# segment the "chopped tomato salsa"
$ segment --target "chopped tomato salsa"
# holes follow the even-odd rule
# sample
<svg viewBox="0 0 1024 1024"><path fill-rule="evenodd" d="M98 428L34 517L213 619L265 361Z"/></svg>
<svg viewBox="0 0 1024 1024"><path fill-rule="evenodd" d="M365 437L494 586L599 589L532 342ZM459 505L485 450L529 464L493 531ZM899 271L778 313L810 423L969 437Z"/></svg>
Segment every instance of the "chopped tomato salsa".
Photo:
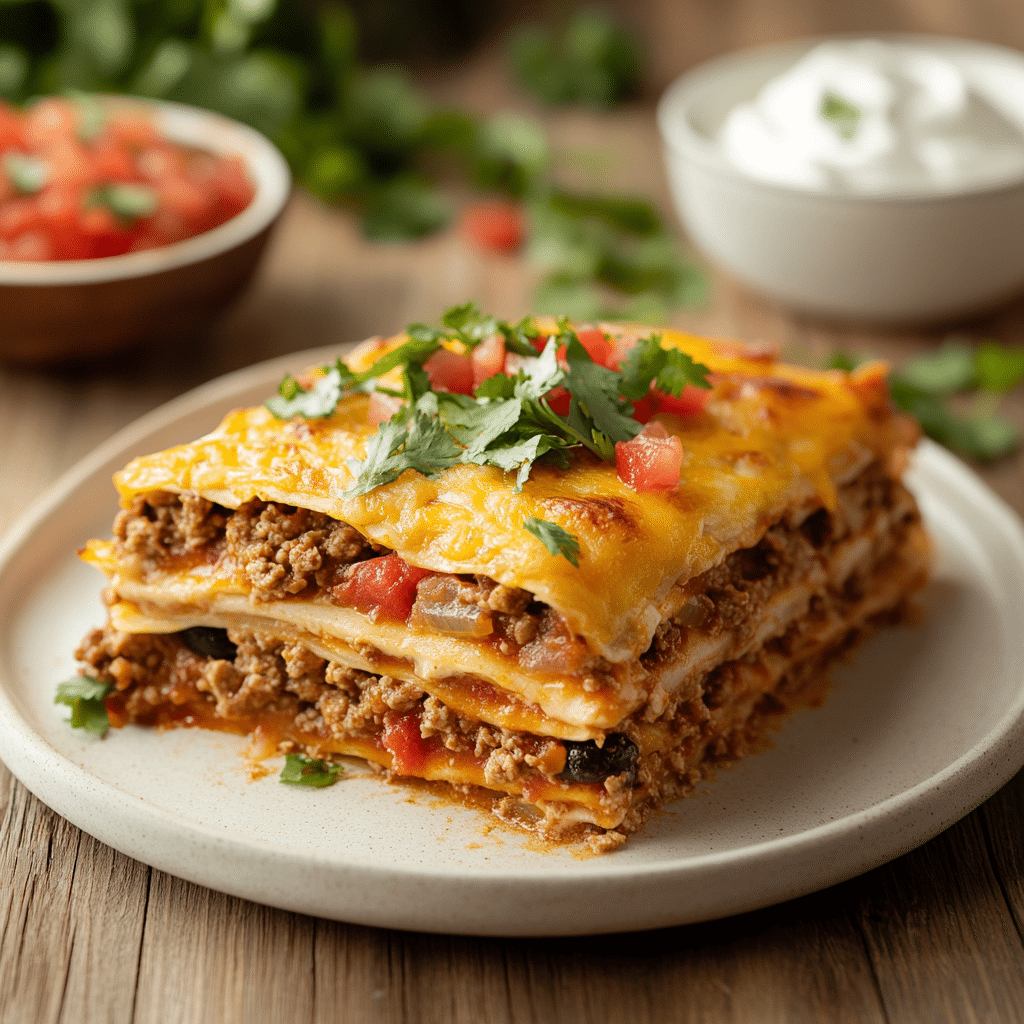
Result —
<svg viewBox="0 0 1024 1024"><path fill-rule="evenodd" d="M35 261L90 259L124 254L158 247L196 236L222 224L247 207L255 191L242 159L184 147L162 137L145 110L119 105L104 105L89 97L67 99L46 96L22 111L0 101L0 260Z"/></svg>

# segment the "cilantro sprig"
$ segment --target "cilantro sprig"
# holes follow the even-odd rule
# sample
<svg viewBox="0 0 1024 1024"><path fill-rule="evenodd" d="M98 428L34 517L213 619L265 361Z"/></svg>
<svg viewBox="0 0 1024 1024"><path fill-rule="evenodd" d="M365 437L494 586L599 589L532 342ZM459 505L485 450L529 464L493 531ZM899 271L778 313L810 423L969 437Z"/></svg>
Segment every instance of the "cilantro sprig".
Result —
<svg viewBox="0 0 1024 1024"><path fill-rule="evenodd" d="M101 737L106 734L110 726L109 717L103 700L114 688L112 684L86 676L79 676L58 685L54 703L68 706L71 710L70 724L72 728L82 728Z"/></svg>
<svg viewBox="0 0 1024 1024"><path fill-rule="evenodd" d="M890 395L896 405L916 418L926 435L962 455L980 462L994 461L1017 450L1023 442L1018 427L997 412L1000 397L1024 382L1024 349L1007 347L990 340L974 346L953 339L931 352L909 361L889 376ZM844 353L835 353L829 361L830 366L847 370L855 368L861 360Z"/></svg>
<svg viewBox="0 0 1024 1024"><path fill-rule="evenodd" d="M322 788L333 785L342 774L342 765L333 764L321 759L316 759L300 753L286 755L286 762L279 776L280 783L317 788Z"/></svg>
<svg viewBox="0 0 1024 1024"><path fill-rule="evenodd" d="M557 524L535 517L529 517L524 520L523 528L541 541L552 555L563 555L573 566L578 568L578 561L580 546L577 538Z"/></svg>
<svg viewBox="0 0 1024 1024"><path fill-rule="evenodd" d="M529 317L513 325L482 314L475 304L469 303L447 310L438 329L417 323L408 328L408 340L359 373L339 361L308 388L287 376L266 406L277 417L332 415L341 397L357 388L367 389L386 372L401 370L402 390L385 392L406 399L402 408L369 439L364 459L348 462L356 480L347 493L356 497L395 480L408 468L431 478L459 463L492 465L505 472L515 472L517 491L525 483L537 459L567 467L569 451L585 448L603 460L614 461L615 444L635 437L643 427L633 416L633 401L646 395L652 385L677 396L686 385L708 388L708 369L680 351L662 349L659 335L640 340L619 371L595 363L566 319L559 322L555 332L541 332ZM503 336L507 348L524 358L515 376L500 372L481 383L472 396L433 390L423 364L446 342L458 342L468 351L497 332ZM566 416L552 409L551 393L563 388L570 400Z"/></svg>

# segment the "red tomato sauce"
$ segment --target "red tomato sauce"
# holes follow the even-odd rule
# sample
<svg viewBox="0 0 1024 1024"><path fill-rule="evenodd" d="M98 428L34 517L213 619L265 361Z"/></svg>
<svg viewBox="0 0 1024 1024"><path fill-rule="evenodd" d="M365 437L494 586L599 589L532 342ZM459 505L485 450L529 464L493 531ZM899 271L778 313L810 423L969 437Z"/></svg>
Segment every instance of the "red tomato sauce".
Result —
<svg viewBox="0 0 1024 1024"><path fill-rule="evenodd" d="M88 97L74 100L46 96L23 111L0 101L0 260L19 261L93 259L152 249L199 235L226 222L248 206L256 192L241 158L184 147L161 136L145 110L128 106L106 107Z"/></svg>

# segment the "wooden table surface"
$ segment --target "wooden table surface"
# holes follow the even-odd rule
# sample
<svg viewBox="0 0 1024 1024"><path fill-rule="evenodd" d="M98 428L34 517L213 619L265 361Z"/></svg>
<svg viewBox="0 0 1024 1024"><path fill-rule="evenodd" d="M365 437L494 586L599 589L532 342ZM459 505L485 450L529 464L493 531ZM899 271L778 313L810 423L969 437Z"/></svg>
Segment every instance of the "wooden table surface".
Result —
<svg viewBox="0 0 1024 1024"><path fill-rule="evenodd" d="M721 921L629 936L531 940L482 939L393 932L311 918L251 904L176 879L119 854L57 817L0 766L0 1023L57 1022L434 1022L599 1022L936 1021L1024 1021L1024 773L957 825L918 850L852 881L784 905ZM516 259L479 256L452 232L416 244L373 246L361 240L348 217L296 196L252 291L214 334L88 367L0 371L0 524L6 525L59 474L117 429L169 398L223 372L290 351L391 331L471 296L502 316L517 317L529 308L532 273ZM873 0L854 3L658 0L644 14L655 87L697 60L740 45L801 34L842 30L901 29L971 35L1024 47L1024 7L1019 0ZM716 275L713 304L679 322L697 330L782 343L791 354L814 359L837 347L901 358L934 344L946 330L890 332L824 324L788 314ZM563 112L545 116L558 146L608 149L615 155L608 185L648 193L669 212L650 103L606 114ZM433 88L478 110L524 104L504 82L492 51ZM1023 455L980 472L1018 512L1024 512ZM1019 344L1024 302L957 329ZM1024 402L1014 399L1007 412L1024 427Z"/></svg>

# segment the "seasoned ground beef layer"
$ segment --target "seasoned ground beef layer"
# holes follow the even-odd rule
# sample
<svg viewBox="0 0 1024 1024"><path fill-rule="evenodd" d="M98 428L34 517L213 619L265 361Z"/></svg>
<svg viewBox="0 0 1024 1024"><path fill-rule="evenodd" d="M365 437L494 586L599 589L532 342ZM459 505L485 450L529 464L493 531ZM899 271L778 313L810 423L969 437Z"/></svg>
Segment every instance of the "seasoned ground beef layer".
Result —
<svg viewBox="0 0 1024 1024"><path fill-rule="evenodd" d="M211 563L225 560L241 568L251 587L251 603L310 598L326 591L335 601L350 565L391 552L369 542L350 526L317 512L254 499L233 511L191 493L151 492L118 515L114 530L118 559L143 575L198 558ZM756 627L761 608L784 587L804 581L816 565L828 562L839 545L870 528L881 517L886 517L887 529L872 541L874 559L901 544L907 529L920 523L919 513L909 492L875 463L839 489L837 507L789 516L768 528L759 544L729 554L718 566L693 579L680 582L665 602L665 614L643 663L650 670L677 650L682 635L694 630L710 636L732 632L737 650ZM428 628L459 608L480 610L490 625L478 636L527 668L571 672L594 677L594 686L607 685L612 664L588 651L582 638L573 636L559 614L523 589L505 586L483 576L469 577L438 573L421 582L412 615L414 624ZM844 580L843 586L863 589L871 558Z"/></svg>

